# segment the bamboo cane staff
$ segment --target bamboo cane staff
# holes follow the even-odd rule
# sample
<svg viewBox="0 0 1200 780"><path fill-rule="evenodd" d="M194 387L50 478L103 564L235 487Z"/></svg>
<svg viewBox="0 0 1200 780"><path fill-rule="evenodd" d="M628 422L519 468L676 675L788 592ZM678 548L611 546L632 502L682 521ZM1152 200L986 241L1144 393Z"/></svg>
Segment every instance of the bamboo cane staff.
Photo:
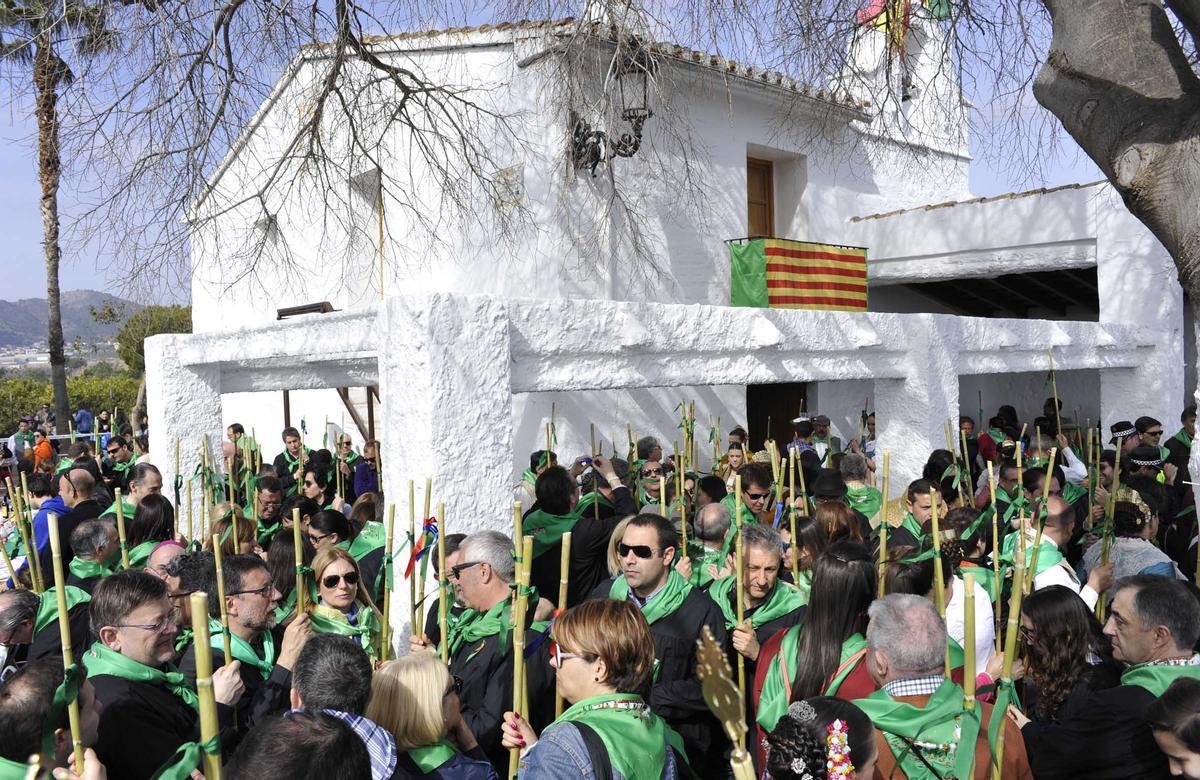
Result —
<svg viewBox="0 0 1200 780"><path fill-rule="evenodd" d="M122 493L120 488L116 488L114 492L115 496L115 502L120 551L123 568L127 571L130 567L130 561L127 547L124 512L122 498Z"/></svg>
<svg viewBox="0 0 1200 780"><path fill-rule="evenodd" d="M55 591L64 671L73 665L73 653L64 583L65 579L63 569L57 514L48 513L48 523L49 541L52 553L52 565L56 584ZM84 759L80 728L80 714L77 698L68 703L69 724L73 747L76 771L81 771L84 766Z"/></svg>
<svg viewBox="0 0 1200 780"><path fill-rule="evenodd" d="M423 500L423 513L421 519L421 533L424 534L424 529L426 520L431 517L431 493L432 477L426 477L425 484L425 492ZM426 587L425 566L419 566L414 562L415 569L412 576L417 582L417 594L419 599L424 600L426 596ZM438 530L439 536L438 541L440 544L441 538L441 530L439 526Z"/></svg>
<svg viewBox="0 0 1200 780"><path fill-rule="evenodd" d="M939 527L937 502L939 495L937 491L931 490L929 494L931 502L931 529L935 553L934 558L935 579L934 586L935 604L940 615L945 616L945 598L943 573L943 564L941 556L941 544Z"/></svg>
<svg viewBox="0 0 1200 780"><path fill-rule="evenodd" d="M878 597L883 598L886 594L886 570L888 535L891 529L888 516L889 508L890 451L884 451L883 456L882 499L879 530L878 587Z"/></svg>
<svg viewBox="0 0 1200 780"><path fill-rule="evenodd" d="M975 579L974 574L968 572L963 574L964 590L964 642L963 646L964 654L964 707L969 710L974 709L976 693L975 684L977 664L975 642L976 633L975 618L975 597L974 593Z"/></svg>
<svg viewBox="0 0 1200 780"><path fill-rule="evenodd" d="M13 581L15 588L20 589L23 587L17 578L16 573L16 567L14 567L5 547L3 543L0 543L0 558L7 570L9 576Z"/></svg>
<svg viewBox="0 0 1200 780"><path fill-rule="evenodd" d="M1106 529L1104 535L1100 565L1107 565L1110 557L1113 533L1113 518L1115 509L1116 495L1120 486L1120 467L1124 438L1118 436L1114 458L1113 481L1108 497L1106 509ZM1107 592L1100 594L1096 607L1096 614L1099 621L1104 624L1106 612Z"/></svg>
<svg viewBox="0 0 1200 780"><path fill-rule="evenodd" d="M782 505L782 496L784 488L784 481L782 477L782 474L787 471L789 464L789 459L784 457L781 461L780 474L776 479L775 501L776 505Z"/></svg>
<svg viewBox="0 0 1200 780"><path fill-rule="evenodd" d="M201 740L205 743L215 739L219 731L217 709L213 690L211 654L206 652L196 652L196 683L199 705ZM191 610L195 648L207 648L210 644L208 617L208 595L202 591L191 594ZM203 752L203 774L206 780L221 780L222 776L221 757L218 749L215 755Z"/></svg>
<svg viewBox="0 0 1200 780"><path fill-rule="evenodd" d="M532 556L532 536L527 540L518 535L517 542L521 547L521 554L518 558L516 569L516 590L513 607L512 649L513 655L513 710L518 713L525 709L523 698L525 676L524 659L524 637L525 631L527 570L525 563L526 558ZM508 778L512 780L516 777L519 765L520 753L519 748L510 749Z"/></svg>
<svg viewBox="0 0 1200 780"><path fill-rule="evenodd" d="M189 479L186 485L186 520L188 532L188 539L189 541L195 538L193 524L193 506L192 483Z"/></svg>
<svg viewBox="0 0 1200 780"><path fill-rule="evenodd" d="M695 402L694 400L689 403L689 417L690 423L688 437L689 446L688 453L688 465L694 468L696 458L696 445L694 433L695 423Z"/></svg>
<svg viewBox="0 0 1200 780"><path fill-rule="evenodd" d="M231 504L236 503L236 498L233 473L233 458L225 458L225 467L229 500Z"/></svg>
<svg viewBox="0 0 1200 780"><path fill-rule="evenodd" d="M791 499L791 505L789 513L789 526L791 541L789 549L793 583L799 586L799 542L797 530L795 501L796 497L795 488L796 458L791 458L789 464L789 495Z"/></svg>
<svg viewBox="0 0 1200 780"><path fill-rule="evenodd" d="M180 444L180 438L177 434L174 439L174 469L175 477L178 478L181 476L180 467L181 469Z"/></svg>
<svg viewBox="0 0 1200 780"><path fill-rule="evenodd" d="M550 454L552 450L552 434L551 423L547 422L545 430L546 442L546 446L545 450L546 454L545 459L546 466L549 467L550 463Z"/></svg>
<svg viewBox="0 0 1200 780"><path fill-rule="evenodd" d="M600 519L599 514L600 505L599 504L599 473L597 472L593 462L593 490L596 494L593 501L594 519L598 524ZM600 453L597 447L597 443L594 423L590 423L590 438L591 450L590 454L593 459Z"/></svg>
<svg viewBox="0 0 1200 780"><path fill-rule="evenodd" d="M803 462L801 458L797 458L797 470L800 482L801 514L806 517L809 517L808 504L808 500L806 483L803 466Z"/></svg>
<svg viewBox="0 0 1200 780"><path fill-rule="evenodd" d="M743 577L744 568L743 555L743 536L740 524L739 524L735 540L735 561L737 620L737 627L742 627L745 620L744 610L745 588ZM745 702L746 679L745 657L738 651L737 656L738 684L741 700ZM739 745L741 749L745 750L745 730L739 734Z"/></svg>
<svg viewBox="0 0 1200 780"><path fill-rule="evenodd" d="M37 558L36 552L32 550L30 542L30 535L23 521L22 513L19 502L19 498L14 498L14 521L22 541L26 556L26 565L29 572L31 587L35 593L39 593L42 589L38 580L32 561ZM14 495L12 481L7 478L10 495ZM16 581L16 571L10 564L9 568L13 575L14 584Z"/></svg>
<svg viewBox="0 0 1200 780"><path fill-rule="evenodd" d="M1020 621L1020 609L1023 592L1023 588L1015 587L1012 591L1004 649L1002 672L1002 682L1012 685L1012 669L1018 643L1017 638ZM1001 780L1001 771L1003 760L1006 728L1000 727L998 736L992 771L992 780ZM1017 551L1016 564L1017 565L1015 582L1020 582L1024 576L1025 561L1023 551ZM1007 717L1007 713L996 713L993 717Z"/></svg>
<svg viewBox="0 0 1200 780"><path fill-rule="evenodd" d="M557 606L559 610L566 609L568 594L570 558L572 532L568 531L563 534L561 542L560 577ZM563 699L561 693L556 691L555 698L555 710L556 718L561 716L563 711Z"/></svg>
<svg viewBox="0 0 1200 780"><path fill-rule="evenodd" d="M1094 463L1093 459L1094 447L1094 433L1093 429L1089 427L1087 431L1087 454L1086 458L1087 472L1087 514L1085 526L1089 531L1093 524L1092 515L1094 504L1094 490L1095 484L1093 470Z"/></svg>
<svg viewBox="0 0 1200 780"><path fill-rule="evenodd" d="M416 635L421 630L423 625L420 619L420 607L417 590L417 579L413 571L409 576L408 586L410 598L410 605L412 621L412 634ZM414 554L416 542L415 507L415 488L414 481L410 479L408 483L409 515L409 527L408 532L410 548L410 556Z"/></svg>
<svg viewBox="0 0 1200 780"><path fill-rule="evenodd" d="M238 530L238 516L240 512L235 501L233 494L233 486L232 473L229 474L230 496L230 514L231 530L234 554L240 553L240 536Z"/></svg>
<svg viewBox="0 0 1200 780"><path fill-rule="evenodd" d="M394 503L388 506L388 520L385 539L384 580L385 587L383 595L380 658L381 662L386 661L391 648L390 613L392 590L391 584L387 582L387 572L392 565L393 543L395 516L395 507ZM417 627L413 625L413 632L415 636Z"/></svg>
<svg viewBox="0 0 1200 780"><path fill-rule="evenodd" d="M960 430L961 446L962 458L964 470L963 478L959 485L965 484L966 488L966 492L964 506L973 506L975 492L972 475L972 464L969 457L968 440L966 432Z"/></svg>
<svg viewBox="0 0 1200 780"><path fill-rule="evenodd" d="M996 504L996 485L993 462L987 460L987 468L991 498L993 539L992 560L994 577L992 598L995 623L996 652L1001 652L1001 621L1000 598L1001 585L1000 572L1000 545L998 511Z"/></svg>
<svg viewBox="0 0 1200 780"><path fill-rule="evenodd" d="M440 655L444 663L449 663L447 584L447 577L445 557L445 541L447 537L445 523L446 522L444 504L439 502L437 511L438 535L437 547L438 563L439 609Z"/></svg>
<svg viewBox="0 0 1200 780"><path fill-rule="evenodd" d="M1054 404L1055 408L1056 430L1058 433L1062 433L1061 415L1059 406L1059 398L1057 388L1056 375L1052 348L1047 350L1049 360L1050 374Z"/></svg>
<svg viewBox="0 0 1200 780"><path fill-rule="evenodd" d="M1049 494L1057 452L1057 448L1051 448L1046 473L1043 483L1042 499L1037 511L1034 516L1033 521L1037 527L1027 579L1024 585L1028 593L1033 590L1033 581L1037 572L1037 566L1044 525L1039 516L1047 506Z"/></svg>
<svg viewBox="0 0 1200 780"><path fill-rule="evenodd" d="M714 454L712 471L715 472L720 463L721 457L720 449L721 439L720 417L718 415L715 420L714 430L716 435L713 442Z"/></svg>
<svg viewBox="0 0 1200 780"><path fill-rule="evenodd" d="M658 479L659 485L659 495L661 515L665 518L669 518L668 503L668 499L665 484L666 486L665 476L660 474Z"/></svg>
<svg viewBox="0 0 1200 780"><path fill-rule="evenodd" d="M220 609L220 621L222 626L224 658L224 662L227 667L232 661L230 630L229 629L228 608L225 595L225 585L223 579L223 571L221 545L219 535L214 534L212 538L218 596ZM207 645L197 645L197 647L207 647ZM205 654L197 652L197 656Z"/></svg>
<svg viewBox="0 0 1200 780"><path fill-rule="evenodd" d="M688 508L685 493L685 474L687 461L686 456L686 439L685 441L685 450L680 463L676 469L676 478L677 486L676 495L680 501L681 513L681 524L680 522L682 556L687 558L688 550L687 528L688 524Z"/></svg>
<svg viewBox="0 0 1200 780"><path fill-rule="evenodd" d="M946 444L946 449L953 455L955 450L954 439L952 434L953 424L952 419L948 418L944 424L944 429Z"/></svg>
<svg viewBox="0 0 1200 780"><path fill-rule="evenodd" d="M1021 441L1017 441L1017 455L1016 462L1018 473L1018 478L1016 487L1018 497L1023 497L1024 491L1024 484L1023 477L1024 473L1023 458L1023 445ZM1025 520L1025 512L1023 508L1018 512L1019 526L1018 546L1023 557L1026 555L1026 542L1024 534Z"/></svg>
<svg viewBox="0 0 1200 780"><path fill-rule="evenodd" d="M32 577L36 579L38 592L43 592L46 588L45 578L41 568L40 554L36 537L36 529L33 523L34 514L29 499L27 476L26 472L21 472L20 478L21 482L21 497L20 506L24 516L25 523L32 545L26 548L31 552L28 563Z"/></svg>
<svg viewBox="0 0 1200 780"><path fill-rule="evenodd" d="M292 510L293 522L293 536L296 577L295 587L296 591L296 616L306 613L305 582L303 567L303 547L301 531L300 511L298 507Z"/></svg>

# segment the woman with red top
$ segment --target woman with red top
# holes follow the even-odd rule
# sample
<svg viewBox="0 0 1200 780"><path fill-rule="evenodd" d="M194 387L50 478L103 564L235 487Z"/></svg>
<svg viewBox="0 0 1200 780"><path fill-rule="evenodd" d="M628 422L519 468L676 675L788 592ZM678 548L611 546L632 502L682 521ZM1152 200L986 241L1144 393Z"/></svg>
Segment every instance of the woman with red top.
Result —
<svg viewBox="0 0 1200 780"><path fill-rule="evenodd" d="M876 563L863 545L848 541L838 541L828 547L817 560L814 569L811 596L803 624L775 633L761 648L752 694L759 703L755 739L757 766L763 767L765 737L786 712L790 703L816 696L834 696L848 701L867 696L877 690L864 663L867 609L876 593Z"/></svg>

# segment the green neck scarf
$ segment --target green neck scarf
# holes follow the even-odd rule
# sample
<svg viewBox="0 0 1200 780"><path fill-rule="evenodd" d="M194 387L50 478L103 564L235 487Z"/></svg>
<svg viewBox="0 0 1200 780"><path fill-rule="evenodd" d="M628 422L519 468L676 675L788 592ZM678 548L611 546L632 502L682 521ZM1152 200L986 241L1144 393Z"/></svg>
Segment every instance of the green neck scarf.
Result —
<svg viewBox="0 0 1200 780"><path fill-rule="evenodd" d="M275 534L281 526L281 522L277 520L275 523L269 526L265 525L260 518L256 518L256 533L257 539L260 544L264 544L269 543Z"/></svg>
<svg viewBox="0 0 1200 780"><path fill-rule="evenodd" d="M671 568L664 586L641 608L643 615L650 625L674 613L682 604L693 588L675 569ZM624 576L617 576L610 589L609 597L615 600L623 601L629 598L631 590Z"/></svg>
<svg viewBox="0 0 1200 780"><path fill-rule="evenodd" d="M192 643L194 634L192 628L186 627L180 629L179 633L177 634L174 647L177 654L181 654L186 648L186 647Z"/></svg>
<svg viewBox="0 0 1200 780"><path fill-rule="evenodd" d="M863 484L863 486L847 487L847 499L851 507L861 513L869 519L875 516L879 511L882 505L882 493L875 488Z"/></svg>
<svg viewBox="0 0 1200 780"><path fill-rule="evenodd" d="M911 512L906 512L902 520L901 527L909 531L919 543L923 536L921 524L917 522Z"/></svg>
<svg viewBox="0 0 1200 780"><path fill-rule="evenodd" d="M800 571L798 575L794 577L797 591L801 598L803 604L807 604L810 599L813 571L810 569Z"/></svg>
<svg viewBox="0 0 1200 780"><path fill-rule="evenodd" d="M786 712L791 699L791 688L796 678L799 662L799 644L802 624L788 628L782 639L778 653L771 660L764 681L757 711L757 721L767 733L771 732ZM858 663L852 661L866 649L866 639L856 632L843 642L837 670L823 692L824 696L835 696L841 685Z"/></svg>
<svg viewBox="0 0 1200 780"><path fill-rule="evenodd" d="M347 551L358 561L375 550L383 548L386 544L386 529L382 523L372 521L367 523L350 544Z"/></svg>
<svg viewBox="0 0 1200 780"><path fill-rule="evenodd" d="M511 626L511 620L504 619L510 608L510 599L504 599L491 607L487 612L481 613L469 608L463 611L455 622L448 626L448 652L452 658L463 645L472 645L493 635L499 635L503 654L506 650L506 638L504 634L506 625ZM475 655L472 653L468 660Z"/></svg>
<svg viewBox="0 0 1200 780"><path fill-rule="evenodd" d="M532 487L536 484L537 475L530 469L526 469L522 475L522 481Z"/></svg>
<svg viewBox="0 0 1200 780"><path fill-rule="evenodd" d="M1071 482L1067 482L1062 491L1062 498L1069 504L1073 504L1078 500L1084 497L1088 494L1088 488Z"/></svg>
<svg viewBox="0 0 1200 780"><path fill-rule="evenodd" d="M156 771L150 780L190 780L194 770L202 769L201 763L204 753L220 757L220 734L214 736L206 743L192 742L187 742L181 745L173 755Z"/></svg>
<svg viewBox="0 0 1200 780"><path fill-rule="evenodd" d="M39 595L39 602L34 621L34 635L57 621L58 615L56 588L50 588ZM91 596L85 591L73 586L63 585L68 612L79 604L90 602Z"/></svg>
<svg viewBox="0 0 1200 780"><path fill-rule="evenodd" d="M1135 685L1143 688L1157 697L1161 696L1174 680L1184 677L1200 679L1200 664L1196 664L1198 658L1194 656L1188 664L1149 663L1139 664L1131 666L1122 673L1120 680L1122 685Z"/></svg>
<svg viewBox="0 0 1200 780"><path fill-rule="evenodd" d="M25 780L29 768L27 764L14 761L0 757L0 780Z"/></svg>
<svg viewBox="0 0 1200 780"><path fill-rule="evenodd" d="M1008 439L1007 435L999 429L989 427L986 432L989 437L998 446Z"/></svg>
<svg viewBox="0 0 1200 780"><path fill-rule="evenodd" d="M69 571L81 580L86 580L95 577L104 577L113 573L113 570L101 563L84 559L80 557L76 556L71 561L68 566Z"/></svg>
<svg viewBox="0 0 1200 780"><path fill-rule="evenodd" d="M322 605L314 606L310 612L312 630L316 633L336 634L356 639L364 650L371 656L375 655L372 640L373 636L379 633L379 623L370 608L360 602L357 617L357 625L352 625L347 616L338 609Z"/></svg>
<svg viewBox="0 0 1200 780"><path fill-rule="evenodd" d="M145 567L152 551L160 542L159 540L148 540L137 545L128 551L129 563L129 569L134 570L141 569Z"/></svg>
<svg viewBox="0 0 1200 780"><path fill-rule="evenodd" d="M433 772L456 756L458 752L451 743L444 739L434 744L411 749L407 751L409 756L422 772L427 775Z"/></svg>
<svg viewBox="0 0 1200 780"><path fill-rule="evenodd" d="M1035 577L1064 561L1064 556L1055 543L1043 535L1037 554ZM1005 537L1002 547L1001 560L1004 564L1015 565L1015 557L1020 541L1020 532L1010 534ZM1033 564L1033 540L1026 536L1026 565Z"/></svg>
<svg viewBox="0 0 1200 780"><path fill-rule="evenodd" d="M132 518L136 511L136 505L128 501L123 497L121 503L122 514L124 519L128 520ZM101 513L100 517L115 516L117 511L117 503L113 502Z"/></svg>
<svg viewBox="0 0 1200 780"><path fill-rule="evenodd" d="M302 456L297 456L293 457L286 449L283 452L283 456L287 465L290 474L294 474L297 470L303 456L306 461L310 451L307 446L302 446Z"/></svg>
<svg viewBox="0 0 1200 780"><path fill-rule="evenodd" d="M533 536L533 557L536 559L560 541L564 533L572 530L580 516L578 509L565 515L553 515L539 509L531 512L526 516L523 522L524 534Z"/></svg>
<svg viewBox="0 0 1200 780"><path fill-rule="evenodd" d="M769 595L750 616L750 621L753 628L757 629L770 622L797 610L805 604L803 597L796 589L778 580ZM731 576L714 583L708 592L725 617L727 630L733 629L736 624L736 609L731 602L730 593L735 592L736 576Z"/></svg>
<svg viewBox="0 0 1200 780"><path fill-rule="evenodd" d="M1186 429L1182 428L1170 438L1180 441L1183 445L1190 449L1192 442L1192 437L1186 433Z"/></svg>
<svg viewBox="0 0 1200 780"><path fill-rule="evenodd" d="M980 707L966 710L963 705L963 688L946 679L923 707L894 699L882 689L854 703L868 715L874 724L884 735L898 765L910 780L941 780L948 777L969 778L974 776L973 767L976 742L980 728ZM924 761L915 753L914 744L919 748ZM1005 713L998 713L994 717L1002 720Z"/></svg>
<svg viewBox="0 0 1200 780"><path fill-rule="evenodd" d="M296 604L296 591L294 587L286 598L276 607L274 611L276 618L276 623L281 624L295 610Z"/></svg>
<svg viewBox="0 0 1200 780"><path fill-rule="evenodd" d="M262 637L263 653L261 657L256 653L250 643L230 631L231 649L231 654L234 659L241 661L243 665L257 668L264 680L269 678L274 668L275 656L274 638L270 630L264 630ZM224 630L220 621L210 618L209 622L210 634L210 643L212 648L223 650L224 644L222 635Z"/></svg>
<svg viewBox="0 0 1200 780"><path fill-rule="evenodd" d="M169 663L165 665L167 671L144 665L126 657L97 641L86 653L84 659L89 678L101 675L108 675L131 681L164 687L194 710L198 711L198 698L196 693L190 688L184 675Z"/></svg>
<svg viewBox="0 0 1200 780"><path fill-rule="evenodd" d="M581 518L595 504L612 509L616 507L610 500L597 490L582 495L576 507L576 514ZM537 543L535 538L535 547Z"/></svg>
<svg viewBox="0 0 1200 780"><path fill-rule="evenodd" d="M722 549L704 546L700 555L692 559L692 574L689 581L694 587L707 588L715 579L708 567L713 566L718 573L724 566L726 558Z"/></svg>
<svg viewBox="0 0 1200 780"><path fill-rule="evenodd" d="M669 743L683 755L681 740L662 719L653 714L640 696L627 693L614 693L589 697L576 703L566 710L555 722L572 722L585 724L594 730L604 744L613 768L628 780L660 780L666 759L665 746Z"/></svg>

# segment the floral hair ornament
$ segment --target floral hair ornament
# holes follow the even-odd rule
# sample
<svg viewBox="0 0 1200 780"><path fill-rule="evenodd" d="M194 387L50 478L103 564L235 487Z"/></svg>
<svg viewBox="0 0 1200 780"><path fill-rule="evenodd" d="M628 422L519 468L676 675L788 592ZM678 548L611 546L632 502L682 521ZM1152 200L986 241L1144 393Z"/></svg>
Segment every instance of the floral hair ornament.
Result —
<svg viewBox="0 0 1200 780"><path fill-rule="evenodd" d="M840 719L835 719L827 728L827 739L826 743L827 755L827 777L831 780L847 780L855 776L855 769L850 758L850 749L848 741L848 725Z"/></svg>
<svg viewBox="0 0 1200 780"><path fill-rule="evenodd" d="M789 766L790 770L802 780L813 780L812 774L805 771L807 768L807 763L805 759L797 757L792 759Z"/></svg>
<svg viewBox="0 0 1200 780"><path fill-rule="evenodd" d="M804 723L815 720L817 716L815 709L806 701L798 701L789 705L787 715L799 723Z"/></svg>

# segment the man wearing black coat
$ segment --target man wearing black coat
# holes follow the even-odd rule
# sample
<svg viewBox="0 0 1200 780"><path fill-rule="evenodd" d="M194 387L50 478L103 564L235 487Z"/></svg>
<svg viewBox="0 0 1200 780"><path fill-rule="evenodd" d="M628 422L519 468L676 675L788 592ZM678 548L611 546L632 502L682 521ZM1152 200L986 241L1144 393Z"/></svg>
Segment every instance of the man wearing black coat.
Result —
<svg viewBox="0 0 1200 780"><path fill-rule="evenodd" d="M678 544L676 532L671 522L658 514L642 513L631 519L623 534L619 549L623 572L615 578L601 583L590 595L594 598L628 599L639 607L648 621L655 644L655 658L659 665L649 701L652 710L681 735L692 769L702 776L725 777L728 773L728 742L719 723L707 708L697 672L696 644L704 627L708 627L719 644L725 647L728 641L724 618L719 608L707 594L693 587L672 567Z"/></svg>
<svg viewBox="0 0 1200 780"><path fill-rule="evenodd" d="M0 662L0 678L4 677L4 670L18 667L43 657L62 655L62 649L55 590L51 589L39 594L24 590L0 591L0 643L4 648ZM88 602L88 595L79 589L69 588L67 593L68 619L73 651L78 658L91 643Z"/></svg>
<svg viewBox="0 0 1200 780"><path fill-rule="evenodd" d="M69 570L69 566L74 556L69 541L74 530L83 522L100 517L103 507L92 498L96 482L93 476L87 469L74 468L59 475L59 496L70 511L58 519L58 524L60 540L62 544L62 564L65 571ZM39 555L39 559L46 586L50 587L53 583L52 551L50 544L45 544Z"/></svg>

